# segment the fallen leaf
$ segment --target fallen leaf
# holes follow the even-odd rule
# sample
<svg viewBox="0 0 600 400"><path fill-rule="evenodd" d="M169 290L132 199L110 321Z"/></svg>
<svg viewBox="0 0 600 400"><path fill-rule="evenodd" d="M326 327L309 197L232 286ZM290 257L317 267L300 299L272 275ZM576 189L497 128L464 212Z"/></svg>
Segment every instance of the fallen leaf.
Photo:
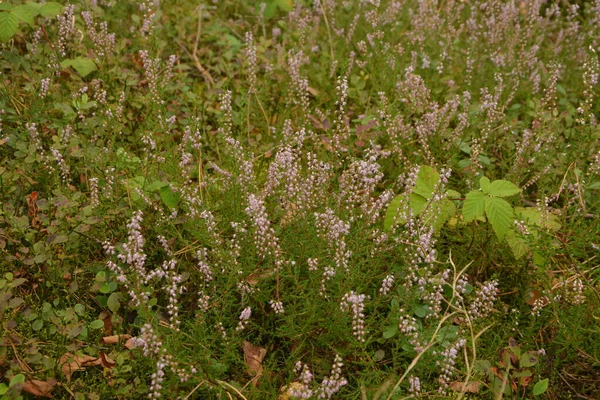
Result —
<svg viewBox="0 0 600 400"><path fill-rule="evenodd" d="M53 378L47 381L35 380L36 379L26 381L23 385L23 390L28 393L38 397L54 398L50 393L56 388L57 380Z"/></svg>
<svg viewBox="0 0 600 400"><path fill-rule="evenodd" d="M464 393L478 393L480 388L481 383L476 381L471 381L465 384L464 382L456 381L452 382L449 386L453 391Z"/></svg>
<svg viewBox="0 0 600 400"><path fill-rule="evenodd" d="M60 359L59 363L61 366L61 370L67 379L68 382L70 382L73 372L85 370L86 367L93 366L102 365L103 362L100 358L86 355L84 356L76 356L70 353L65 353Z"/></svg>
<svg viewBox="0 0 600 400"><path fill-rule="evenodd" d="M262 362L266 354L266 349L259 346L255 346L248 341L244 341L243 349L244 355L244 360L249 374L257 378L256 380L253 381L253 385L256 385L257 380L262 375L263 369Z"/></svg>
<svg viewBox="0 0 600 400"><path fill-rule="evenodd" d="M257 284L260 280L267 278L273 275L274 274L274 270L268 270L260 272L252 273L246 277L246 281L249 285L253 286Z"/></svg>
<svg viewBox="0 0 600 400"><path fill-rule="evenodd" d="M134 337L127 339L126 343L125 344L125 348L129 349L130 350L134 348L138 347L137 342L137 338L132 338Z"/></svg>
<svg viewBox="0 0 600 400"><path fill-rule="evenodd" d="M116 362L110 358L107 354L103 353L100 353L100 357L99 358L101 361L101 365L105 368L113 368L115 365L116 367Z"/></svg>
<svg viewBox="0 0 600 400"><path fill-rule="evenodd" d="M532 376L524 376L519 378L520 382L520 385L524 387L528 386L531 382L532 382L533 378Z"/></svg>
<svg viewBox="0 0 600 400"><path fill-rule="evenodd" d="M123 335L118 335L106 336L101 339L102 343L105 344L116 344L126 342L131 338L131 335L125 334L121 334Z"/></svg>

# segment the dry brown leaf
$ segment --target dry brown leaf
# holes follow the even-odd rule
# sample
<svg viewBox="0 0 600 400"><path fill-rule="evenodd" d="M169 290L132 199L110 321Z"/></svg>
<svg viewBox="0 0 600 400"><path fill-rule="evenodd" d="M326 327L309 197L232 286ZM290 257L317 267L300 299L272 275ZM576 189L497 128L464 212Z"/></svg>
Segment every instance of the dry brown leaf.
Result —
<svg viewBox="0 0 600 400"><path fill-rule="evenodd" d="M101 341L102 341L103 344L113 344L124 343L128 341L131 337L132 336L127 334L123 334L121 335L117 335L107 336L103 337Z"/></svg>
<svg viewBox="0 0 600 400"><path fill-rule="evenodd" d="M519 378L520 384L521 386L526 387L532 382L533 378L532 376L524 376Z"/></svg>
<svg viewBox="0 0 600 400"><path fill-rule="evenodd" d="M60 359L61 370L67 379L68 382L70 382L72 374L77 371L81 371L90 366L102 365L103 361L98 357L88 356L76 356L70 353L65 353Z"/></svg>
<svg viewBox="0 0 600 400"><path fill-rule="evenodd" d="M136 344L136 338L129 338L125 343L125 348L129 349L130 350L137 347Z"/></svg>
<svg viewBox="0 0 600 400"><path fill-rule="evenodd" d="M268 270L260 272L252 273L246 277L246 281L249 285L253 286L257 284L260 280L267 278L273 275L274 274L274 270Z"/></svg>
<svg viewBox="0 0 600 400"><path fill-rule="evenodd" d="M465 384L464 382L456 381L452 382L449 386L453 391L464 393L478 393L480 388L481 383L476 381L471 381Z"/></svg>
<svg viewBox="0 0 600 400"><path fill-rule="evenodd" d="M113 368L115 365L116 367L116 362L110 358L107 354L103 353L98 354L100 355L101 365L105 368Z"/></svg>
<svg viewBox="0 0 600 400"><path fill-rule="evenodd" d="M262 362L265 356L267 351L263 348L259 346L255 346L248 341L244 341L243 349L244 355L244 360L247 367L247 370L250 375L258 378L262 375L263 369ZM253 384L256 385L257 380L254 380Z"/></svg>
<svg viewBox="0 0 600 400"><path fill-rule="evenodd" d="M54 398L50 393L56 388L57 380L53 378L47 381L35 380L27 380L23 385L23 390L28 393L38 397Z"/></svg>

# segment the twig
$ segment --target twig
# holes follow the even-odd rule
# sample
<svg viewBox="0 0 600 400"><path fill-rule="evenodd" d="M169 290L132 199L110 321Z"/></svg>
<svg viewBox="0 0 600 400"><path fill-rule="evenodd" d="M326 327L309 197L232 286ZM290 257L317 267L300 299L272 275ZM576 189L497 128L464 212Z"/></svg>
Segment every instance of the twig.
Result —
<svg viewBox="0 0 600 400"><path fill-rule="evenodd" d="M197 56L189 52L189 50L181 43L177 40L176 41L176 42L192 60L194 64L196 67L212 87L215 83L213 78L209 72L203 67L199 60Z"/></svg>
<svg viewBox="0 0 600 400"><path fill-rule="evenodd" d="M217 380L217 384L218 382L221 386L225 386L230 389L234 391L241 399L246 400L247 400L243 394L236 388L230 384L226 382L219 380ZM229 394L228 391L227 393Z"/></svg>

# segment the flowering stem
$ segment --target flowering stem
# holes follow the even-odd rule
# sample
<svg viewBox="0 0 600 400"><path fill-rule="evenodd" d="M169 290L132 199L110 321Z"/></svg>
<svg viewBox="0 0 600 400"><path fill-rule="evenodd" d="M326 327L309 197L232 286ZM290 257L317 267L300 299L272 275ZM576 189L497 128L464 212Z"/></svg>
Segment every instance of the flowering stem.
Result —
<svg viewBox="0 0 600 400"><path fill-rule="evenodd" d="M386 400L391 400L394 394L400 385L412 369L416 366L420 359L436 342L436 337L444 323L449 319L455 316L458 312L452 312L452 313L445 315L439 322L435 330L429 343L423 348L422 352L418 353L417 355L410 364L407 368L405 372L400 378L396 384L390 392Z"/></svg>

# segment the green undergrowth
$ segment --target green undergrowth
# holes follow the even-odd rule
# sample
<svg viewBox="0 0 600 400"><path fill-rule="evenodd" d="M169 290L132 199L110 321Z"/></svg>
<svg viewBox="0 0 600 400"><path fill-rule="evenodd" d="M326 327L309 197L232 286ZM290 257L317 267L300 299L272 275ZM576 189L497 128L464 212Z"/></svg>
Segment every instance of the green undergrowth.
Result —
<svg viewBox="0 0 600 400"><path fill-rule="evenodd" d="M600 247L600 107L598 101L600 10L599 2L549 3L538 1L346 1L271 0L263 2L115 1L37 2L16 0L0 2L0 373L0 399L34 398L117 399L141 398L258 399L331 398L371 400L417 398L563 399L600 397L600 304L598 254Z"/></svg>

